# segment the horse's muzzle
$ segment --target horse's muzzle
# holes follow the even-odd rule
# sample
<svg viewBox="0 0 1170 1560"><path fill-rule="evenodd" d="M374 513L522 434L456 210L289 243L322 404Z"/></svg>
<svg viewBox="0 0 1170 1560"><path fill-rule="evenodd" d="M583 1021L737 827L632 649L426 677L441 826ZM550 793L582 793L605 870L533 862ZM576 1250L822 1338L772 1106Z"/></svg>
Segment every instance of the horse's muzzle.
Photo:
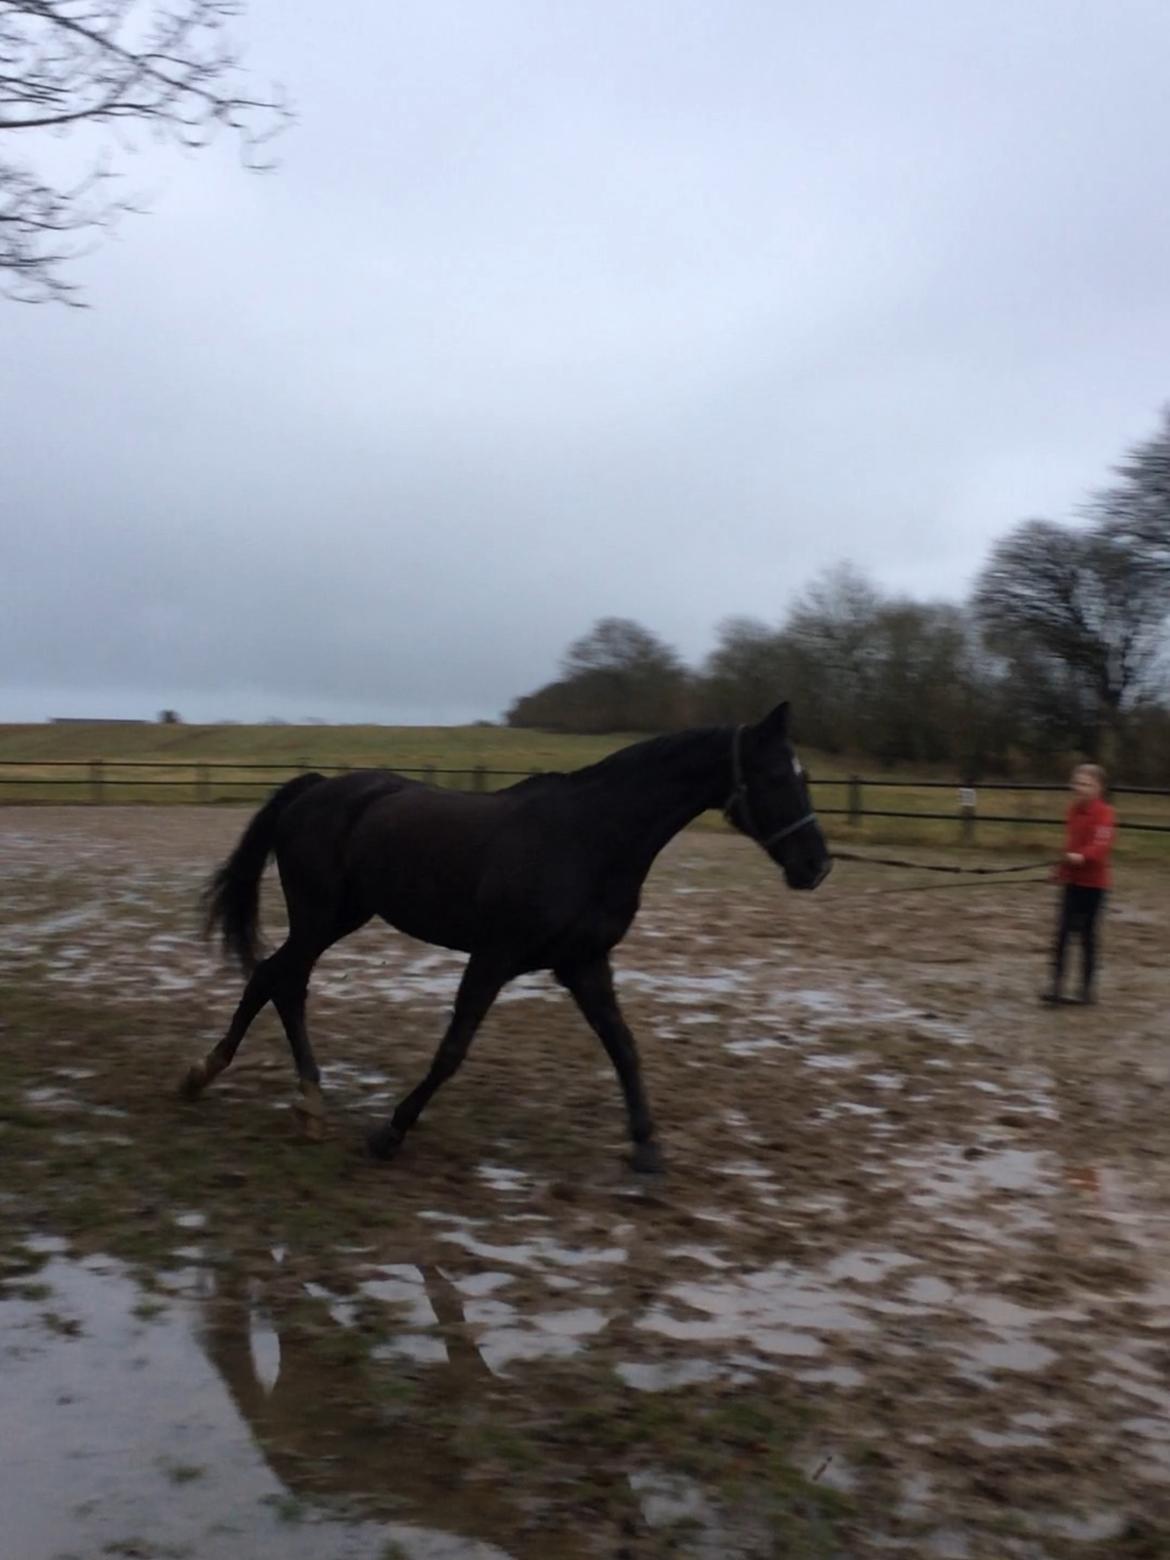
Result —
<svg viewBox="0 0 1170 1560"><path fill-rule="evenodd" d="M796 888L809 892L815 888L819 888L833 869L833 858L825 855L825 860L819 865L810 877L803 877L796 881L789 877L788 882L789 888Z"/></svg>

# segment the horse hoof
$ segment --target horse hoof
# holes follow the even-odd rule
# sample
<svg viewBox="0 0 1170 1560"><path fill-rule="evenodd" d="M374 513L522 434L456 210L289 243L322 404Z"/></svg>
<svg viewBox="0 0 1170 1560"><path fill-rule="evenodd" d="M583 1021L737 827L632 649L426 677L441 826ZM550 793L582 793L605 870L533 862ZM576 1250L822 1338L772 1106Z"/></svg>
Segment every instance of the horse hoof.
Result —
<svg viewBox="0 0 1170 1560"><path fill-rule="evenodd" d="M393 1159L402 1145L404 1135L390 1124L372 1131L366 1136L366 1148L371 1157L383 1161Z"/></svg>
<svg viewBox="0 0 1170 1560"><path fill-rule="evenodd" d="M635 1145L629 1159L630 1166L636 1173L650 1175L661 1173L663 1166L662 1157L656 1144L649 1142Z"/></svg>
<svg viewBox="0 0 1170 1560"><path fill-rule="evenodd" d="M204 1063L200 1062L191 1066L180 1083L178 1089L179 1098L186 1101L194 1101L201 1093L207 1082L207 1071Z"/></svg>

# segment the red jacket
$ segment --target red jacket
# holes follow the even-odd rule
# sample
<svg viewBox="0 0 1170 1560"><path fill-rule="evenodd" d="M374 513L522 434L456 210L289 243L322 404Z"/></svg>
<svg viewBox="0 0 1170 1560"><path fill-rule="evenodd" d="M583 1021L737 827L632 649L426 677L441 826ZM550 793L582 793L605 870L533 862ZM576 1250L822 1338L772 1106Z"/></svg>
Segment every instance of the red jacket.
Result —
<svg viewBox="0 0 1170 1560"><path fill-rule="evenodd" d="M1082 855L1084 859L1080 866L1061 860L1057 874L1059 881L1076 886L1106 889L1111 886L1110 857L1115 828L1115 813L1113 808L1100 798L1089 801L1075 801L1067 813L1064 852Z"/></svg>

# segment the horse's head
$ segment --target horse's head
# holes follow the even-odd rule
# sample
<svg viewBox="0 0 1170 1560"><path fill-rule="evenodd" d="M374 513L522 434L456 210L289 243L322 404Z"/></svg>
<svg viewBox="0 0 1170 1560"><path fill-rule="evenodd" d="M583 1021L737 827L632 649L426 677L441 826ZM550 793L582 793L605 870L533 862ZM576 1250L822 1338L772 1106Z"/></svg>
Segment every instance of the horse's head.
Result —
<svg viewBox="0 0 1170 1560"><path fill-rule="evenodd" d="M783 702L757 724L737 727L732 740L732 789L724 810L729 822L760 844L774 862L782 868L789 888L814 889L824 880L832 866L831 857L814 813L803 768L788 738L788 703Z"/></svg>

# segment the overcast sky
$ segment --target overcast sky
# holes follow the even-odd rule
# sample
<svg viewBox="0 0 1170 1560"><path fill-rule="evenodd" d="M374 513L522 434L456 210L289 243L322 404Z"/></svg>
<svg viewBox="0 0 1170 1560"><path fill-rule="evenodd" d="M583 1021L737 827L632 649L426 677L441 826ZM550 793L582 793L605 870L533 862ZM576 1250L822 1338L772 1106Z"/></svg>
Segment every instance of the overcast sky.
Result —
<svg viewBox="0 0 1170 1560"><path fill-rule="evenodd" d="M850 558L888 589L928 597L963 595L995 538L1023 516L1066 517L1170 398L1170 4L1156 0L429 0L365 0L330 8L304 0L254 0L239 28L255 78L282 80L299 111L274 176L248 175L229 140L200 155L148 151L130 167L153 207L76 268L89 311L0 303L0 719L145 714L174 705L189 719L288 717L430 722L489 717L551 676L567 643L606 613L635 617L697 662L731 613L778 620L792 596L832 562Z"/></svg>

